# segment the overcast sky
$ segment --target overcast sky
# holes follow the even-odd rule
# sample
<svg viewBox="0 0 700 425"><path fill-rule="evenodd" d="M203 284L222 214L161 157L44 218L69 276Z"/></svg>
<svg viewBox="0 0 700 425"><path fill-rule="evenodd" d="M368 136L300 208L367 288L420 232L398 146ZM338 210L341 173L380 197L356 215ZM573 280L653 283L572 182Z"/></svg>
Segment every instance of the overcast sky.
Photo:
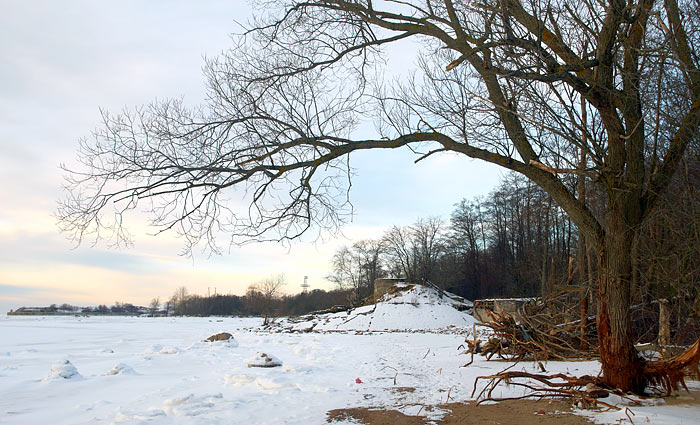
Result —
<svg viewBox="0 0 700 425"><path fill-rule="evenodd" d="M216 287L219 293L243 294L248 285L272 274L285 273L288 293L296 293L306 274L313 289L332 287L324 278L330 271L330 259L337 248L356 239L378 237L393 224L406 225L420 217L441 216L446 220L458 200L487 194L497 182L500 172L492 167L454 155L435 155L415 165L409 152L365 152L351 159L357 173L350 196L355 208L354 221L342 229L345 237L329 237L323 242L300 241L288 247L271 244L244 246L219 257L182 258L178 255L184 244L172 235L148 236L148 230L135 225L135 247L113 251L102 245L75 247L58 231L52 213L61 194L62 173L58 165L73 162L80 137L87 137L99 121L99 107L114 111L147 103L155 98L184 97L186 104L199 104L204 92L201 70L204 56L214 56L231 45L229 35L239 29L235 22L246 22L252 12L245 1L175 1L171 0L113 1L0 0L0 253L0 312L26 305L43 305L66 302L79 305L112 304L116 301L145 304L154 297L168 298L178 286L187 286L190 292L204 294Z"/></svg>

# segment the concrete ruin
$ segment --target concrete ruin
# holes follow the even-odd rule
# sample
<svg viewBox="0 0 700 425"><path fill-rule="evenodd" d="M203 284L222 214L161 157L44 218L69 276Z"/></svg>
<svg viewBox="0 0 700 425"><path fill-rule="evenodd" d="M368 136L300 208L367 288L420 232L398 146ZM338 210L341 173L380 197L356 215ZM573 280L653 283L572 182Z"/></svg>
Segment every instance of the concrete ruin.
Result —
<svg viewBox="0 0 700 425"><path fill-rule="evenodd" d="M406 282L406 279L402 278L382 278L380 279L375 279L374 284L374 295L375 299L380 297L390 291L393 286L398 283L402 282Z"/></svg>
<svg viewBox="0 0 700 425"><path fill-rule="evenodd" d="M531 298L506 298L502 299L484 299L474 301L473 316L479 321L485 323L493 321L487 311L491 311L497 313L507 313L515 317L516 320L519 320L519 309L526 303L533 300Z"/></svg>

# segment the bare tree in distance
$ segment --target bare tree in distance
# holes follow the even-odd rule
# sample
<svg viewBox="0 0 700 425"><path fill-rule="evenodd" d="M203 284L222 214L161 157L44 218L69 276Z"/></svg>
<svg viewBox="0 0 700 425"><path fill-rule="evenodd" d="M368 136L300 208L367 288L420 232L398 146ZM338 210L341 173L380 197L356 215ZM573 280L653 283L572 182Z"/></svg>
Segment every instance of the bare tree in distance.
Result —
<svg viewBox="0 0 700 425"><path fill-rule="evenodd" d="M384 234L382 240L386 248L386 253L390 260L390 273L395 277L404 278L409 281L416 281L416 273L411 250L409 228L394 225Z"/></svg>
<svg viewBox="0 0 700 425"><path fill-rule="evenodd" d="M262 294L257 284L250 284L247 289L245 295L245 299L247 310L253 315L263 315L264 309L264 303Z"/></svg>
<svg viewBox="0 0 700 425"><path fill-rule="evenodd" d="M176 289L171 298L171 302L174 314L179 315L184 314L184 304L189 296L189 292L185 286L181 286Z"/></svg>
<svg viewBox="0 0 700 425"><path fill-rule="evenodd" d="M270 319L273 314L274 301L281 295L281 291L286 282L283 274L279 274L277 275L268 277L260 282L253 286L255 290L261 294L262 300L262 308L264 320L263 324L266 325L270 322Z"/></svg>
<svg viewBox="0 0 700 425"><path fill-rule="evenodd" d="M174 314L174 304L171 297L171 299L170 299L163 304L165 313L166 318L167 317L173 314Z"/></svg>
<svg viewBox="0 0 700 425"><path fill-rule="evenodd" d="M394 277L404 278L412 282L416 282L434 279L436 261L443 250L444 224L440 218L433 217L419 219L410 226L392 226L384 235L382 240L385 247L384 251L389 259L390 269Z"/></svg>
<svg viewBox="0 0 700 425"><path fill-rule="evenodd" d="M122 225L126 211L147 206L159 231L175 230L184 237L187 251L201 243L218 252L217 237L224 233L236 240L293 240L311 228L336 228L350 212L347 196L352 170L348 158L355 150L412 148L419 161L433 154L451 152L486 161L522 174L542 188L570 217L598 257L598 326L603 378L609 386L642 393L649 379L674 377L657 370L638 356L631 341L629 312L633 245L645 220L655 210L690 141L696 137L700 120L700 73L698 69L700 6L692 0L579 0L485 0L471 3L442 0L373 1L367 0L271 0L260 3L261 11L229 52L205 63L209 101L198 107L188 107L178 100L162 101L116 115L103 112L104 124L79 148L81 166L68 174L68 191L57 212L62 228L80 242L85 238L129 241ZM382 78L383 51L406 39L419 40L420 61L408 78L389 81ZM572 176L600 187L606 202L599 215L567 183ZM381 134L375 138L353 138L353 131L360 122L373 120ZM239 210L225 200L232 195L241 195L248 202Z"/></svg>
<svg viewBox="0 0 700 425"><path fill-rule="evenodd" d="M424 280L434 280L437 260L444 249L443 243L444 231L444 224L441 219L434 217L430 218L417 220L410 228L412 235L412 241L417 259L417 264L418 278Z"/></svg>
<svg viewBox="0 0 700 425"><path fill-rule="evenodd" d="M332 273L326 279L335 284L341 289L351 289L350 302L353 305L357 305L363 297L362 292L363 284L360 258L350 247L344 246L335 252L332 259Z"/></svg>
<svg viewBox="0 0 700 425"><path fill-rule="evenodd" d="M336 284L338 288L350 290L349 302L353 305L361 305L365 299L373 293L375 280L384 276L385 272L382 266L382 256L385 251L385 246L382 240L359 240L349 247L345 246L336 251L332 259L332 273L326 279Z"/></svg>
<svg viewBox="0 0 700 425"><path fill-rule="evenodd" d="M151 315L153 316L157 313L161 303L160 304L160 299L159 297L155 297L150 301L149 306L151 311Z"/></svg>

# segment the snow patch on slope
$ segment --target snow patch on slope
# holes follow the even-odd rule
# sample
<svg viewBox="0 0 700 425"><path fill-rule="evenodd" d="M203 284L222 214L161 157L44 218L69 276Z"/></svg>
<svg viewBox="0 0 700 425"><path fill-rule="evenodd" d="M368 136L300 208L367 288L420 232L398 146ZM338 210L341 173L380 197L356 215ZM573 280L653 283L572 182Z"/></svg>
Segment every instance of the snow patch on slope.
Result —
<svg viewBox="0 0 700 425"><path fill-rule="evenodd" d="M345 331L365 332L390 331L412 332L423 331L461 332L465 328L470 328L476 321L470 314L473 304L453 294L425 286L400 283L395 286L396 291L384 295L374 304L336 313L312 314L294 318L288 318L277 321L269 327L270 330L284 332L322 332Z"/></svg>

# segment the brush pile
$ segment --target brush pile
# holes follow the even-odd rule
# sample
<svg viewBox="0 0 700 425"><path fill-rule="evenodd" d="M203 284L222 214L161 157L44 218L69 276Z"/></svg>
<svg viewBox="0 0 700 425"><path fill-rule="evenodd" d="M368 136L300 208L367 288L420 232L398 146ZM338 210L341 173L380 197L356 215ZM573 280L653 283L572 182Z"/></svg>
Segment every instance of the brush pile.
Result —
<svg viewBox="0 0 700 425"><path fill-rule="evenodd" d="M509 361L532 360L536 361L555 360L593 359L598 357L598 343L594 317L589 316L588 300L584 293L570 291L526 302L512 314L502 311L486 311L488 319L477 324L492 330L486 342L478 338L474 325L473 340L465 340L472 360L466 365L472 364L474 354L481 354L489 360L494 356ZM481 401L500 400L492 396L492 392L500 383L521 386L531 391L522 398L565 397L573 399L580 405L611 407L597 399L611 394L624 395L616 389L607 386L602 378L588 376L572 377L561 374L547 375L530 373L522 371L506 371L497 374L478 377L477 381L486 379L487 383L477 397ZM686 388L685 379L690 373L700 379L700 339L696 339L694 344L673 356L654 361L644 360L640 371L642 379L649 386L669 394L674 390ZM636 328L635 333L639 336L648 334ZM538 362L541 371L545 372L544 366Z"/></svg>
<svg viewBox="0 0 700 425"><path fill-rule="evenodd" d="M486 310L489 320L477 324L492 329L492 335L485 341L481 341L475 335L473 340L466 340L468 353L485 355L489 360L496 355L500 359L512 361L527 360L556 360L589 359L597 357L597 340L594 317L588 317L587 298L578 297L578 293L565 292L550 296L532 300L524 304L513 314L501 311L497 312Z"/></svg>

